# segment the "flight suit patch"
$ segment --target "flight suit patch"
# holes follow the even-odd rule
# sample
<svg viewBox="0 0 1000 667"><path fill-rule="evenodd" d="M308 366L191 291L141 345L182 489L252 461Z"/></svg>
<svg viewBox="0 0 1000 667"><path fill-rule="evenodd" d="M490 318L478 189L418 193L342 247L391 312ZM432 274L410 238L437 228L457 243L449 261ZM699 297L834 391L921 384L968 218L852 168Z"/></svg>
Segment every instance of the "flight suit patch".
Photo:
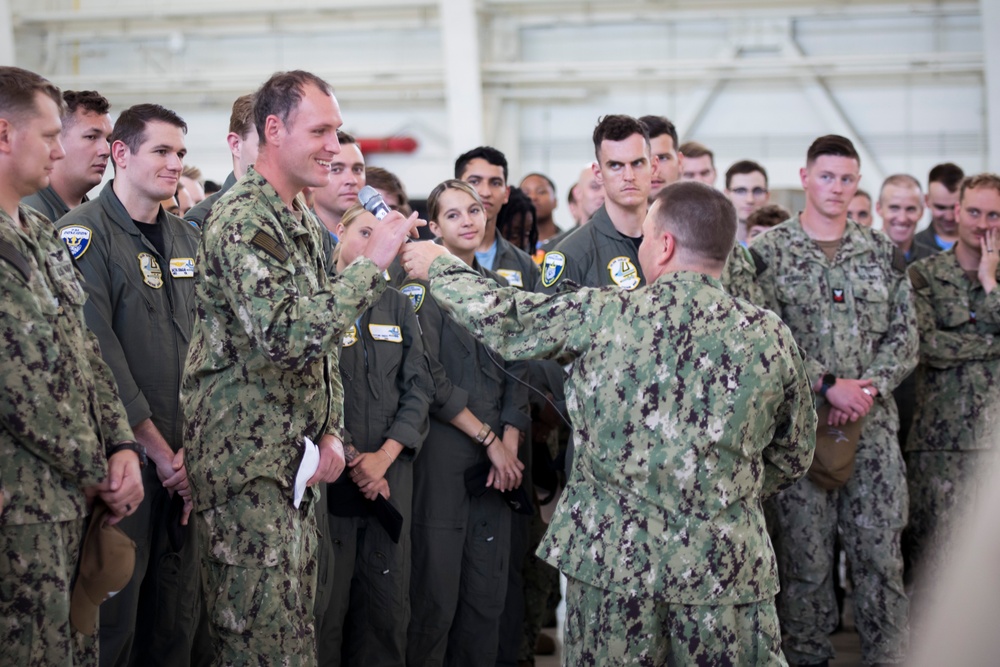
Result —
<svg viewBox="0 0 1000 667"><path fill-rule="evenodd" d="M563 253L554 251L546 253L542 267L542 283L544 287L550 287L556 283L562 275L564 271L566 263L566 259Z"/></svg>
<svg viewBox="0 0 1000 667"><path fill-rule="evenodd" d="M609 276L613 283L625 290L631 291L640 285L640 280L637 269L629 257L621 256L613 259L608 263Z"/></svg>
<svg viewBox="0 0 1000 667"><path fill-rule="evenodd" d="M425 290L424 286L416 283L410 283L403 286L400 290L400 292L409 298L413 307L414 312L418 312L425 299Z"/></svg>
<svg viewBox="0 0 1000 667"><path fill-rule="evenodd" d="M195 273L194 258L174 258L169 260L169 267L171 276L175 278L195 278Z"/></svg>
<svg viewBox="0 0 1000 667"><path fill-rule="evenodd" d="M356 325L352 325L350 329L343 334L342 341L342 347L346 348L351 346L355 344L358 340L358 331Z"/></svg>
<svg viewBox="0 0 1000 667"><path fill-rule="evenodd" d="M61 230L60 237L66 245L74 260L80 259L85 253L89 247L92 237L92 230L86 227L73 225L75 226L69 226Z"/></svg>
<svg viewBox="0 0 1000 667"><path fill-rule="evenodd" d="M398 343L402 342L401 328L397 325L369 324L369 332L375 340Z"/></svg>
<svg viewBox="0 0 1000 667"><path fill-rule="evenodd" d="M521 271L502 269L496 269L495 272L506 280L510 286L522 288L524 285Z"/></svg>
<svg viewBox="0 0 1000 667"><path fill-rule="evenodd" d="M163 281L162 272L155 257L148 253L139 253L137 256L143 278L143 282L147 285L155 289L160 289L163 285Z"/></svg>

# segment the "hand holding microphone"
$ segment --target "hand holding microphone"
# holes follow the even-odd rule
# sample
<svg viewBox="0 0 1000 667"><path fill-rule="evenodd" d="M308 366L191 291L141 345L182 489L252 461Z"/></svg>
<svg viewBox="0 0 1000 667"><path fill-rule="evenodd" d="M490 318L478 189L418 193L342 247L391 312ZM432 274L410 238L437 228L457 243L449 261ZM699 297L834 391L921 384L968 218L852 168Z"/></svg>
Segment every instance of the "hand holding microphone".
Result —
<svg viewBox="0 0 1000 667"><path fill-rule="evenodd" d="M425 225L425 221L419 220L415 211L408 219L400 213L389 208L380 194L372 187L366 186L358 193L358 199L365 209L383 223L374 227L363 255L372 259L381 270L385 270L397 255L404 243L408 241L408 236L416 236L417 227Z"/></svg>

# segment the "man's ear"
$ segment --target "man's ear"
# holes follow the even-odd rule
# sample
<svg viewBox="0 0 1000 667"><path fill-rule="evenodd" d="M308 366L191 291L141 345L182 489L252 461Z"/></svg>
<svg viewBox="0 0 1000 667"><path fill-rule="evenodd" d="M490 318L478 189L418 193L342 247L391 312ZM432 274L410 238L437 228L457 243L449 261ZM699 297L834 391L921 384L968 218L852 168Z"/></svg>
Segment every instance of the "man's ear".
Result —
<svg viewBox="0 0 1000 667"><path fill-rule="evenodd" d="M111 155L117 169L127 167L128 158L131 153L127 145L122 140L117 140L111 144Z"/></svg>
<svg viewBox="0 0 1000 667"><path fill-rule="evenodd" d="M280 145L280 136L284 128L284 124L278 116L273 114L268 116L265 121L265 136L268 144Z"/></svg>
<svg viewBox="0 0 1000 667"><path fill-rule="evenodd" d="M591 165L596 180L602 187L604 186L603 177L600 168L599 164L597 162L593 162Z"/></svg>
<svg viewBox="0 0 1000 667"><path fill-rule="evenodd" d="M0 152L5 153L9 153L11 150L12 136L14 129L8 119L4 118L0 118Z"/></svg>
<svg viewBox="0 0 1000 667"><path fill-rule="evenodd" d="M677 246L675 237L669 232L663 232L657 242L657 247L658 253L656 259L656 266L665 267L671 263L677 251Z"/></svg>

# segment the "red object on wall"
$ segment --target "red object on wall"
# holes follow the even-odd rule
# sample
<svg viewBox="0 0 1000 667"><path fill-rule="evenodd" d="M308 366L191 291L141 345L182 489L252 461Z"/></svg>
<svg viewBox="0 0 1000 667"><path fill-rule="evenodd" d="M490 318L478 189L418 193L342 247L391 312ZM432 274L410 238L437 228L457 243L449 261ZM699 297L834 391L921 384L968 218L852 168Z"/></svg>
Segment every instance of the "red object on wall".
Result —
<svg viewBox="0 0 1000 667"><path fill-rule="evenodd" d="M412 153L416 151L419 145L416 139L408 136L391 136L389 137L376 138L370 137L359 137L356 139L362 153L366 155L377 153Z"/></svg>

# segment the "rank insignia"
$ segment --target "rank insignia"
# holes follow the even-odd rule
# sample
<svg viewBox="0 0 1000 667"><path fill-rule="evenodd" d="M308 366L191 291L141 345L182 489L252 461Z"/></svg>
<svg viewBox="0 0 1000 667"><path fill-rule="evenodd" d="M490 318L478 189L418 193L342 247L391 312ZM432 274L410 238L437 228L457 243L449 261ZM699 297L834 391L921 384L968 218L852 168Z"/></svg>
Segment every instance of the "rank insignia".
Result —
<svg viewBox="0 0 1000 667"><path fill-rule="evenodd" d="M832 293L833 303L845 303L845 295L843 289L833 288Z"/></svg>
<svg viewBox="0 0 1000 667"><path fill-rule="evenodd" d="M403 286L399 291L410 298L415 313L418 312L425 299L425 289L423 285L416 283L410 283Z"/></svg>
<svg viewBox="0 0 1000 667"><path fill-rule="evenodd" d="M147 285L155 289L160 289L163 285L163 279L162 272L155 257L148 253L139 253L137 256L143 278L143 282Z"/></svg>
<svg viewBox="0 0 1000 667"><path fill-rule="evenodd" d="M550 252L545 255L542 266L542 283L544 287L550 287L558 281L564 272L566 261L565 256L560 252Z"/></svg>
<svg viewBox="0 0 1000 667"><path fill-rule="evenodd" d="M68 226L60 231L60 237L66 245L69 251L74 259L80 259L85 253L89 247L92 235L92 231L87 227L75 226Z"/></svg>
<svg viewBox="0 0 1000 667"><path fill-rule="evenodd" d="M638 287L641 281L637 269L631 259L625 256L615 257L608 265L609 275L613 283L625 290L630 291Z"/></svg>
<svg viewBox="0 0 1000 667"><path fill-rule="evenodd" d="M969 322L975 324L977 321L976 311L970 311L970 315Z"/></svg>

